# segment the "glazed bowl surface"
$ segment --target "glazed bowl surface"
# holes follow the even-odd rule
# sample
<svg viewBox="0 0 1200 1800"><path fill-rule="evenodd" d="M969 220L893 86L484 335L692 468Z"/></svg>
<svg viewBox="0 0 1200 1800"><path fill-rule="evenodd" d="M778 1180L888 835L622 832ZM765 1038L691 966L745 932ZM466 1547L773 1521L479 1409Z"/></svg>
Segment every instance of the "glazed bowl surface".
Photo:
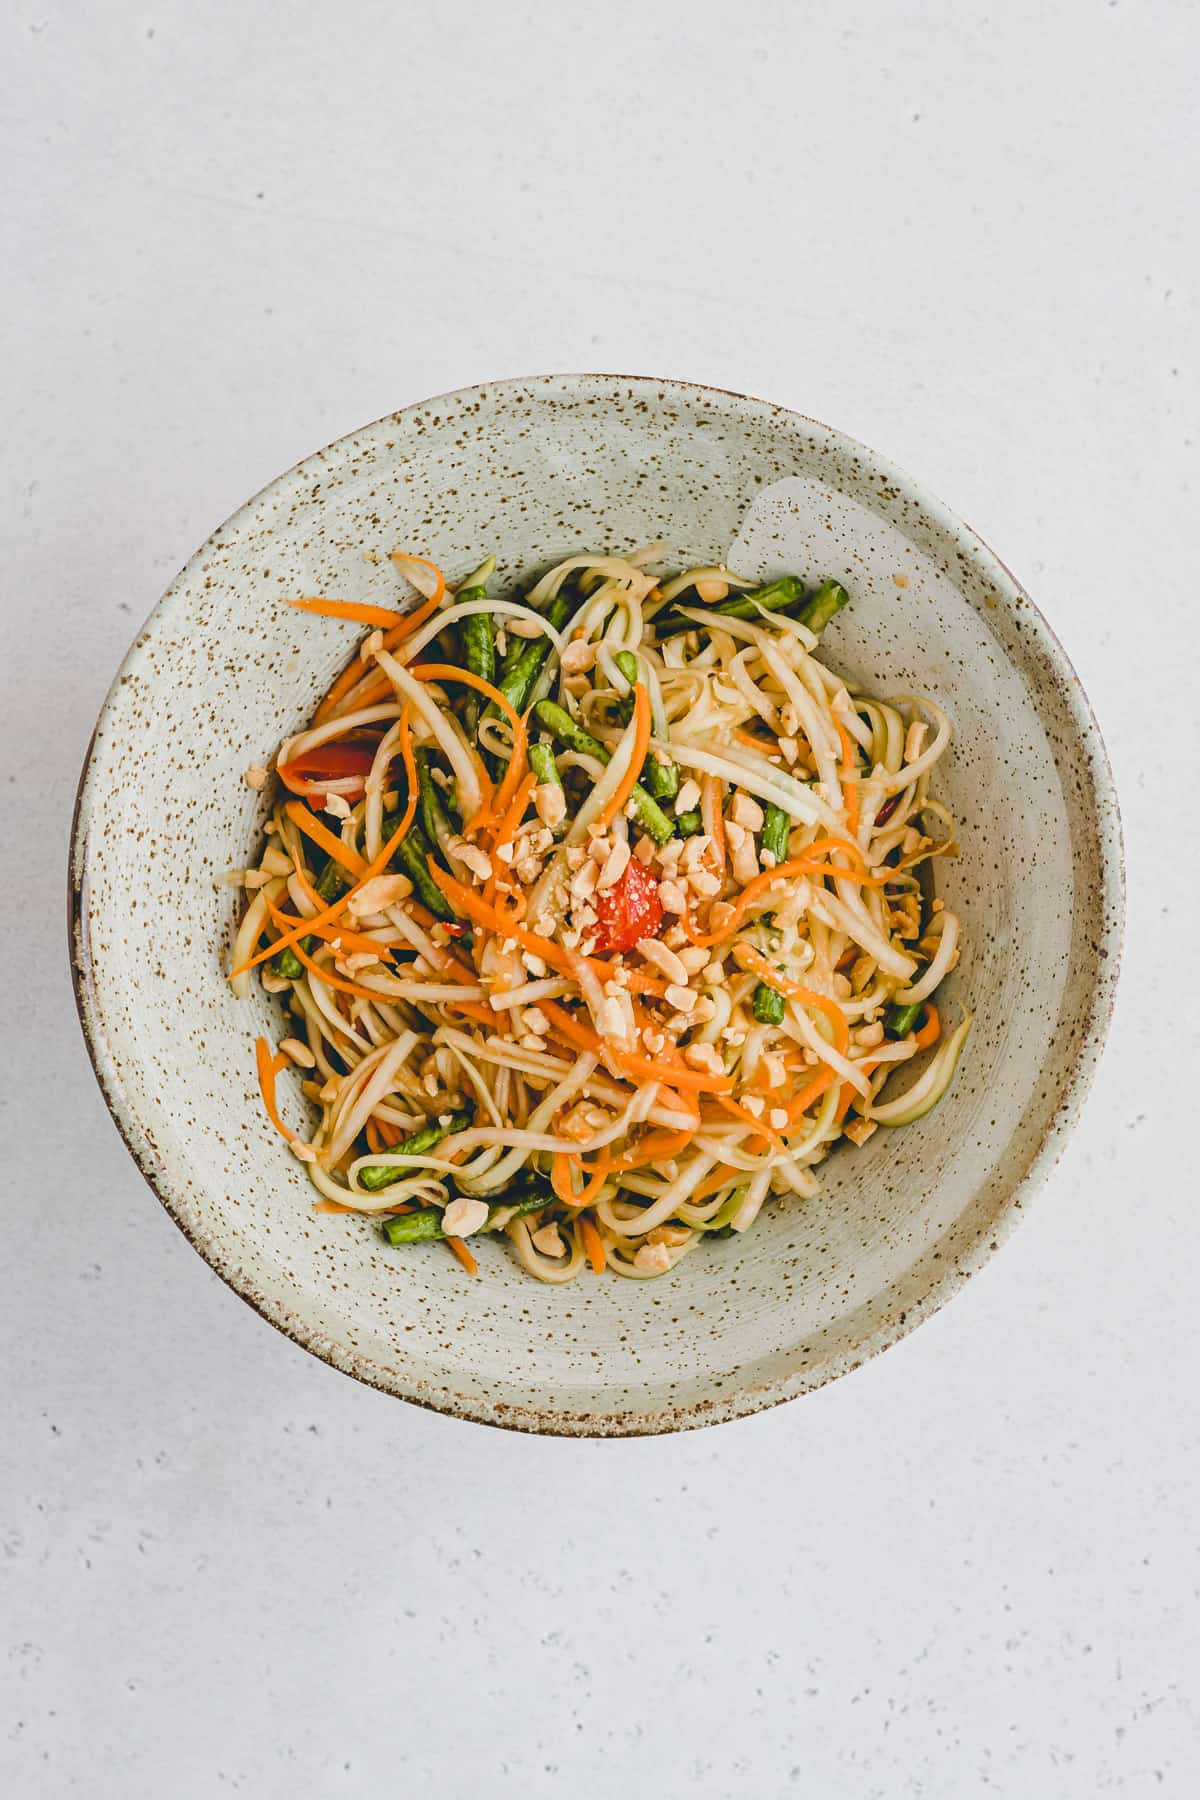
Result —
<svg viewBox="0 0 1200 1800"><path fill-rule="evenodd" d="M201 548L154 610L113 684L83 774L72 846L72 956L81 1017L98 1077L119 1128L144 1174L197 1251L268 1320L338 1368L401 1397L472 1419L550 1433L621 1434L686 1428L736 1416L813 1389L894 1342L958 1288L996 1248L1067 1139L1101 1047L1116 977L1122 917L1121 835L1111 777L1095 723L1066 655L1018 582L972 532L900 470L834 430L760 400L668 381L606 376L554 376L474 387L391 414L308 458L249 502ZM563 1288L532 1282L500 1243L481 1242L476 1281L434 1246L398 1253L364 1220L313 1214L308 1178L263 1117L254 1077L253 1037L281 1035L278 1005L259 989L239 1003L224 980L237 899L216 877L251 856L266 808L242 776L304 722L354 643L350 628L287 608L284 597L304 592L397 604L395 567L366 557L401 545L436 559L453 579L495 551L502 582L582 549L626 549L662 538L678 565L728 558L747 575L838 576L854 598L827 633L824 655L839 670L882 696L929 693L950 713L955 735L936 788L959 820L961 858L938 865L937 890L963 917L964 958L938 999L952 1020L965 1005L976 1020L949 1097L920 1123L834 1152L817 1199L770 1205L747 1236L701 1247L659 1282L585 1278ZM306 1103L295 1093L285 1103L298 1126Z"/></svg>

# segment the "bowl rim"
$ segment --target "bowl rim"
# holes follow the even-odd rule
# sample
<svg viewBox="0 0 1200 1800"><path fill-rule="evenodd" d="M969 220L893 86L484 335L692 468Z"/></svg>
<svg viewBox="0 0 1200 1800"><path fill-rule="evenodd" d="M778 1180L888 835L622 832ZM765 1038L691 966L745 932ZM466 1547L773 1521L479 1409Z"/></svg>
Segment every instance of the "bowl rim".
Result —
<svg viewBox="0 0 1200 1800"><path fill-rule="evenodd" d="M211 532L163 592L143 623L110 684L88 744L76 790L70 831L67 892L68 949L74 998L89 1059L109 1115L147 1185L192 1247L236 1295L291 1342L366 1385L445 1416L537 1435L591 1437L659 1435L734 1420L798 1397L845 1375L902 1339L950 1300L1009 1237L1031 1196L1060 1161L1093 1082L1113 1013L1125 937L1126 893L1124 842L1118 792L1106 746L1086 692L1058 636L1017 577L977 532L903 469L860 441L804 413L736 390L675 378L597 372L564 372L477 382L389 411L309 453L263 486ZM191 1227L177 1199L169 1170L159 1169L150 1138L121 1079L107 1037L93 974L88 895L89 787L98 736L116 703L124 678L168 597L187 581L217 543L308 468L373 431L439 405L558 386L651 388L658 397L705 395L816 430L836 448L858 456L914 501L932 522L993 561L1019 597L1034 638L1059 680L1071 722L1088 752L1088 793L1100 858L1103 913L1093 952L1104 963L1104 982L1096 982L1056 1108L989 1226L898 1319L881 1322L850 1350L809 1371L787 1374L715 1399L642 1411L576 1413L529 1404L499 1403L447 1389L404 1384L398 1371L309 1328L289 1307L261 1293L238 1265Z"/></svg>

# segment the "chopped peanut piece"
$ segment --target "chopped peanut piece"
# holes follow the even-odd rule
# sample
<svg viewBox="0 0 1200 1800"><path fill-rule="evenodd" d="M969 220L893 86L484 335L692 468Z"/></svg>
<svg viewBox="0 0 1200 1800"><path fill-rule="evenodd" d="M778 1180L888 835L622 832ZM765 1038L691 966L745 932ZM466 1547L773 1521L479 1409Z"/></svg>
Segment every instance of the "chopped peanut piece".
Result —
<svg viewBox="0 0 1200 1800"><path fill-rule="evenodd" d="M308 1044L294 1037L290 1037L280 1041L279 1050L299 1067L308 1068L315 1067L316 1058Z"/></svg>
<svg viewBox="0 0 1200 1800"><path fill-rule="evenodd" d="M490 1209L485 1201L472 1197L460 1196L451 1201L444 1210L442 1216L442 1230L447 1236L466 1237L480 1230L487 1221Z"/></svg>
<svg viewBox="0 0 1200 1800"><path fill-rule="evenodd" d="M244 779L247 786L254 790L262 789L268 778L268 770L258 765L250 765L244 773Z"/></svg>
<svg viewBox="0 0 1200 1800"><path fill-rule="evenodd" d="M664 1243L647 1243L638 1248L634 1260L636 1267L646 1270L665 1271L671 1268L670 1252Z"/></svg>
<svg viewBox="0 0 1200 1800"><path fill-rule="evenodd" d="M614 843L604 863L599 879L598 886L602 891L614 886L621 878L630 860L631 852L626 839L618 838Z"/></svg>
<svg viewBox="0 0 1200 1800"><path fill-rule="evenodd" d="M659 939L651 938L640 941L637 947L643 958L667 977L668 981L686 988L689 978L689 970L683 956L670 949ZM705 959L708 953L702 953Z"/></svg>
<svg viewBox="0 0 1200 1800"><path fill-rule="evenodd" d="M537 787L534 794L534 807L543 824L552 830L562 823L566 810L566 800L564 790L555 783L545 783Z"/></svg>
<svg viewBox="0 0 1200 1800"><path fill-rule="evenodd" d="M764 813L762 807L750 795L739 790L735 795L730 810L730 818L739 825L751 831L757 831L762 828L764 821Z"/></svg>
<svg viewBox="0 0 1200 1800"><path fill-rule="evenodd" d="M406 875L375 875L349 897L346 910L356 919L378 914L412 894L412 883Z"/></svg>

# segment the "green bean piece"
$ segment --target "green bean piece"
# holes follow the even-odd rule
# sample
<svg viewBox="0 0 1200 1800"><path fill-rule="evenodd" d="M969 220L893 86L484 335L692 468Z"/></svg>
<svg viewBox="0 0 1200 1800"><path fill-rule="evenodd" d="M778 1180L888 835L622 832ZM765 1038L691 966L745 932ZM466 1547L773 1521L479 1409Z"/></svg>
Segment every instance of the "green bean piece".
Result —
<svg viewBox="0 0 1200 1800"><path fill-rule="evenodd" d="M551 745L540 742L529 746L528 755L530 766L540 786L549 785L561 787L562 783L555 756Z"/></svg>
<svg viewBox="0 0 1200 1800"><path fill-rule="evenodd" d="M888 1008L885 1017L885 1031L887 1036L894 1039L901 1039L913 1031L924 1009L924 1001L919 1001L902 1005L893 1005Z"/></svg>
<svg viewBox="0 0 1200 1800"><path fill-rule="evenodd" d="M613 661L632 689L638 684L638 667L635 655L627 650L614 653ZM619 698L617 708L618 714L624 724L628 724L633 717L634 707L633 694Z"/></svg>
<svg viewBox="0 0 1200 1800"><path fill-rule="evenodd" d="M499 690L519 714L525 710L534 684L550 652L551 642L548 636L533 640L515 640L522 645L510 669L506 664L498 684ZM565 623L571 608L570 600L561 594L551 603L546 615L551 626L558 630ZM499 709L489 705L488 714L498 714Z"/></svg>
<svg viewBox="0 0 1200 1800"><path fill-rule="evenodd" d="M678 765L672 761L661 762L651 753L644 764L641 778L642 784L656 800L673 800L678 793L681 785L681 775Z"/></svg>
<svg viewBox="0 0 1200 1800"><path fill-rule="evenodd" d="M448 923L456 921L455 914L429 873L428 859L432 854L432 849L419 823L414 822L395 853L396 860L412 881L418 899L436 917ZM383 835L386 841L395 834L400 818L398 813L384 819Z"/></svg>
<svg viewBox="0 0 1200 1800"><path fill-rule="evenodd" d="M399 1216L383 1223L383 1235L390 1244L399 1245L407 1243L442 1240L446 1235L441 1228L441 1212L434 1207ZM518 1189L518 1198L489 1203L489 1217L481 1231L486 1232L507 1224L513 1219L543 1208L551 1202L552 1196L542 1186L530 1192Z"/></svg>
<svg viewBox="0 0 1200 1800"><path fill-rule="evenodd" d="M818 635L835 614L850 603L850 596L842 584L834 579L826 579L796 615L799 621Z"/></svg>
<svg viewBox="0 0 1200 1800"><path fill-rule="evenodd" d="M459 632L465 669L492 684L495 680L495 650L493 617L490 613L478 613L461 620ZM474 738L482 705L481 696L469 689L461 710L468 737ZM486 598L486 588L481 585L457 592L456 603L481 601Z"/></svg>
<svg viewBox="0 0 1200 1800"><path fill-rule="evenodd" d="M538 701L534 711L540 723L568 748L607 764L612 758L607 748L577 725L563 709L549 700ZM661 845L673 834L673 823L642 785L636 782L630 796L636 815L643 828Z"/></svg>
<svg viewBox="0 0 1200 1800"><path fill-rule="evenodd" d="M754 1019L760 1024L773 1025L781 1025L785 1016L786 1006L784 996L767 984L759 982L754 990L752 1000L752 1011Z"/></svg>
<svg viewBox="0 0 1200 1800"><path fill-rule="evenodd" d="M700 810L690 810L675 814L674 829L674 834L684 838L700 835L703 829L702 816Z"/></svg>
<svg viewBox="0 0 1200 1800"><path fill-rule="evenodd" d="M761 617L760 607L770 611L790 610L804 601L804 583L796 576L784 576L760 588L736 595L714 605L705 607L705 611L727 617L757 622ZM654 628L660 637L673 635L696 628L694 622L673 611L668 615L660 616L653 621Z"/></svg>
<svg viewBox="0 0 1200 1800"><path fill-rule="evenodd" d="M415 760L418 772L421 823L427 839L445 863L445 850L448 839L455 835L438 786L432 775L437 755L429 746L420 746L415 752Z"/></svg>
<svg viewBox="0 0 1200 1800"><path fill-rule="evenodd" d="M673 799L679 790L681 779L679 768L673 761L660 761L652 754L647 757L640 775L640 783L652 797L658 800ZM640 679L636 656L628 651L620 651L614 654L614 663L631 686L635 687ZM631 694L621 698L618 703L618 711L623 723L628 724L633 717L634 702Z"/></svg>
<svg viewBox="0 0 1200 1800"><path fill-rule="evenodd" d="M383 1234L387 1242L394 1246L403 1244L444 1239L444 1234L441 1228L441 1212L436 1207L412 1212L386 1221L383 1226Z"/></svg>
<svg viewBox="0 0 1200 1800"><path fill-rule="evenodd" d="M788 814L774 802L765 802L764 807L764 822L761 835L761 850L773 855L776 867L787 859L791 821Z"/></svg>
<svg viewBox="0 0 1200 1800"><path fill-rule="evenodd" d="M466 1129L472 1124L472 1113L464 1112L451 1114L447 1124L434 1123L425 1127L401 1141L394 1149L394 1154L410 1156L424 1155L448 1136ZM361 1186L372 1192L385 1188L411 1172L402 1165L373 1165L362 1170L360 1176Z"/></svg>
<svg viewBox="0 0 1200 1800"><path fill-rule="evenodd" d="M315 891L319 899L328 904L335 898L345 882L343 870L334 858L329 857L315 882ZM290 944L273 960L272 970L279 978L294 981L301 979L306 970ZM311 935L300 940L300 946L306 954L311 954L315 940Z"/></svg>

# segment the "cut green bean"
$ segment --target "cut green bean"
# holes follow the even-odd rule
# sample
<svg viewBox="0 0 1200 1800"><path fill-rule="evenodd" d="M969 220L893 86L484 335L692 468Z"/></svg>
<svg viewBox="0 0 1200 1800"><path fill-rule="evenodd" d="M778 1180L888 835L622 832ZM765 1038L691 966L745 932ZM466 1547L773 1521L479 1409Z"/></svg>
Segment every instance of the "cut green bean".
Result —
<svg viewBox="0 0 1200 1800"><path fill-rule="evenodd" d="M396 1246L408 1243L443 1240L446 1235L441 1227L442 1212L435 1207L399 1216L383 1223L383 1235L390 1244ZM542 1187L530 1192L519 1191L519 1198L489 1204L489 1217L480 1231L487 1232L500 1228L515 1218L541 1209L551 1203L553 1196Z"/></svg>
<svg viewBox="0 0 1200 1800"><path fill-rule="evenodd" d="M681 777L678 765L672 761L659 762L652 752L644 764L641 778L642 784L656 800L673 800L678 793L681 785Z"/></svg>
<svg viewBox="0 0 1200 1800"><path fill-rule="evenodd" d="M638 684L638 667L635 655L628 651L619 651L614 654L613 661L632 689ZM633 692L619 699L617 711L623 723L628 724L633 717L634 707Z"/></svg>
<svg viewBox="0 0 1200 1800"><path fill-rule="evenodd" d="M517 713L523 712L528 704L531 691L551 650L551 640L544 636L534 640L514 640L522 646L510 666L507 656L498 684L499 690ZM561 593L551 603L545 615L553 628L558 629L565 623L571 608L571 601ZM487 713L495 715L500 710L490 705Z"/></svg>
<svg viewBox="0 0 1200 1800"><path fill-rule="evenodd" d="M445 807L441 792L434 778L433 772L437 754L428 746L420 746L415 752L420 798L420 819L426 837L445 862L448 841L456 835Z"/></svg>
<svg viewBox="0 0 1200 1800"><path fill-rule="evenodd" d="M418 899L436 917L446 922L455 922L456 915L429 873L427 858L433 853L420 825L415 820L395 853L396 860L412 881ZM384 820L383 835L386 841L394 835L399 823L399 814L395 814Z"/></svg>
<svg viewBox="0 0 1200 1800"><path fill-rule="evenodd" d="M684 838L700 835L703 829L702 815L699 810L688 810L681 813L676 813L674 824L674 834Z"/></svg>
<svg viewBox="0 0 1200 1800"><path fill-rule="evenodd" d="M761 1024L778 1026L783 1022L786 1010L786 1003L783 995L766 983L760 982L755 987L752 999L752 1011L754 1019Z"/></svg>
<svg viewBox="0 0 1200 1800"><path fill-rule="evenodd" d="M528 755L530 766L540 786L551 785L561 787L562 783L552 745L538 742L529 746Z"/></svg>
<svg viewBox="0 0 1200 1800"><path fill-rule="evenodd" d="M656 800L672 800L678 792L682 782L678 766L671 760L659 760L653 753L646 758L640 776L641 786ZM630 651L620 651L614 654L614 663L632 687L637 687L640 678L637 657ZM618 712L624 724L628 725L633 716L634 702L631 694L621 698L618 703Z"/></svg>
<svg viewBox="0 0 1200 1800"><path fill-rule="evenodd" d="M797 619L818 635L833 616L850 603L849 594L841 583L833 579L827 579L821 583L814 595L809 599L796 615Z"/></svg>
<svg viewBox="0 0 1200 1800"><path fill-rule="evenodd" d="M425 1155L446 1137L469 1128L473 1116L468 1112L450 1114L449 1123L428 1125L400 1142L394 1149L394 1154L409 1157ZM359 1177L362 1187L372 1192L385 1188L411 1172L404 1165L371 1165L362 1170Z"/></svg>
<svg viewBox="0 0 1200 1800"><path fill-rule="evenodd" d="M791 821L788 814L772 801L764 804L764 820L761 836L761 850L772 855L776 866L787 859Z"/></svg>
<svg viewBox="0 0 1200 1800"><path fill-rule="evenodd" d="M495 680L495 649L493 616L489 613L477 613L462 619L459 630L464 666L470 672L493 684ZM464 727L470 739L475 735L483 701L477 692L468 689L462 708ZM478 602L486 599L486 588L482 585L458 591L455 602Z"/></svg>
<svg viewBox="0 0 1200 1800"><path fill-rule="evenodd" d="M544 700L538 702L533 710L540 723L568 748L606 764L611 760L611 751L576 724L565 711L554 702ZM630 796L637 817L642 826L657 843L664 843L673 833L673 823L641 784L635 783Z"/></svg>
<svg viewBox="0 0 1200 1800"><path fill-rule="evenodd" d="M804 600L805 587L798 577L788 575L757 589L736 595L714 605L704 607L705 611L722 616L756 622L761 616L760 609L771 611L791 610ZM675 612L653 620L654 629L661 638L696 628L693 622Z"/></svg>
<svg viewBox="0 0 1200 1800"><path fill-rule="evenodd" d="M889 1006L885 1015L885 1031L888 1037L895 1039L901 1039L913 1031L924 1009L924 1001L920 1001L901 1005Z"/></svg>
<svg viewBox="0 0 1200 1800"><path fill-rule="evenodd" d="M346 881L342 868L334 858L330 857L316 879L314 890L320 900L327 904L335 898ZM290 944L273 960L272 969L277 977L290 981L296 981L302 978L306 970ZM310 955L315 941L311 935L300 940L300 948Z"/></svg>
<svg viewBox="0 0 1200 1800"><path fill-rule="evenodd" d="M383 1236L393 1246L404 1244L442 1239L445 1235L441 1227L441 1211L435 1208L429 1208L408 1213L387 1221L383 1224Z"/></svg>

